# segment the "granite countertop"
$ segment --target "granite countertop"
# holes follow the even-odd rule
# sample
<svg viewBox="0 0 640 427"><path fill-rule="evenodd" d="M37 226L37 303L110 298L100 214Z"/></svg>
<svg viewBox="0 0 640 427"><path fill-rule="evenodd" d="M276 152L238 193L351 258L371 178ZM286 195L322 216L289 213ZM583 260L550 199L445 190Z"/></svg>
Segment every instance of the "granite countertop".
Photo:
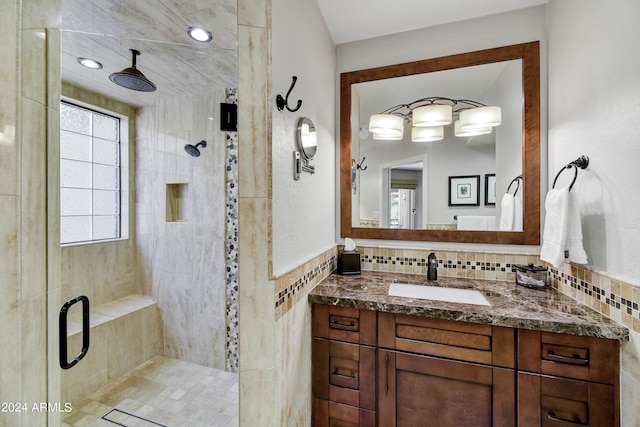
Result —
<svg viewBox="0 0 640 427"><path fill-rule="evenodd" d="M445 277L438 279L438 285L446 287L462 287L476 289L483 293L493 305L489 306L456 303L392 296L388 295L389 284L393 281L406 283L433 285L422 275L363 271L361 275L345 276L332 274L311 290L308 297L310 302L315 303L380 311L492 325L622 340L629 339L629 330L586 306L551 288L544 290L526 288L511 282Z"/></svg>

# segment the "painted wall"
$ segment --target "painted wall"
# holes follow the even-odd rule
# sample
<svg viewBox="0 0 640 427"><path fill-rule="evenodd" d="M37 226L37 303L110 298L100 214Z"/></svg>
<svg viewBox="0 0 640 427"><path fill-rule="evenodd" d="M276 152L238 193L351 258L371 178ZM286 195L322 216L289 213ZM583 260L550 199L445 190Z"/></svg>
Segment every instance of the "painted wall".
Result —
<svg viewBox="0 0 640 427"><path fill-rule="evenodd" d="M158 303L164 328L164 354L169 357L191 361L202 365L221 369L225 369L225 224L226 220L225 175L225 133L219 130L216 118L220 115L219 106L225 99L225 90L158 100L152 105L138 110L136 136L136 196L137 240L139 251L140 285L145 294L153 296ZM205 148L200 147L201 157L190 157L183 148L187 144L194 144L204 139L207 143ZM172 219L167 205L179 208ZM182 184L182 189L178 190L170 184Z"/></svg>
<svg viewBox="0 0 640 427"><path fill-rule="evenodd" d="M334 245L335 214L334 184L336 174L335 155L335 99L332 89L335 84L335 49L321 14L315 1L277 0L272 3L272 97L273 106L272 119L272 188L272 252L273 274L278 276ZM298 149L295 137L298 119L305 116L310 118L316 126L318 143L317 153L312 163L315 167L315 174L303 172L299 181L293 181L293 151ZM290 86L293 74L299 78L289 98L289 104L295 108L297 100L302 100L302 106L297 112L279 111L275 108L275 96L280 93L284 97Z"/></svg>
<svg viewBox="0 0 640 427"><path fill-rule="evenodd" d="M634 54L640 42L640 30L636 22L640 12L640 3L634 0L623 0L611 5L596 1L550 0L549 5L549 178L551 183L558 169L581 155L590 156L589 168L581 172L572 191L580 200L585 248L589 258L589 265L634 285L633 293L640 292L640 193L634 187L637 180L637 160L640 154L640 57ZM640 425L640 410L637 404L640 393L640 333L632 332L630 341L623 344L621 381L622 387L622 424L629 427ZM573 174L565 174L570 181Z"/></svg>
<svg viewBox="0 0 640 427"><path fill-rule="evenodd" d="M336 174L335 153L335 99L333 91L335 84L335 53L334 46L315 0L272 0L272 33L271 50L272 72L272 94L271 195L272 227L271 231L272 271L276 278L291 271L303 271L300 279L308 277L317 270L309 267L318 256L335 247L335 178ZM310 311L306 298L302 297L286 314L275 322L275 421L274 425L311 426L311 354ZM313 175L303 172L299 181L292 179L292 151L296 149L295 134L298 118L303 116L311 117L318 132L318 150L313 163L317 172ZM273 102L276 94L286 95L293 74L299 77L290 97L290 105L302 99L302 107L297 112L277 111ZM303 268L293 268L304 263Z"/></svg>
<svg viewBox="0 0 640 427"><path fill-rule="evenodd" d="M544 5L531 8L443 25L387 36L344 44L337 46L337 73L406 62L507 45L540 40L541 76L541 160L542 175L546 177L546 105L547 70L546 53L546 8ZM400 243L406 247L455 248L472 249L478 247L483 249L510 250L521 252L530 252L538 250L537 246L482 245L432 242L406 242L371 240L362 240L358 242L365 245L396 246ZM339 204L336 203L336 214L339 218ZM338 227L336 239L341 240ZM339 116L339 108L335 112Z"/></svg>

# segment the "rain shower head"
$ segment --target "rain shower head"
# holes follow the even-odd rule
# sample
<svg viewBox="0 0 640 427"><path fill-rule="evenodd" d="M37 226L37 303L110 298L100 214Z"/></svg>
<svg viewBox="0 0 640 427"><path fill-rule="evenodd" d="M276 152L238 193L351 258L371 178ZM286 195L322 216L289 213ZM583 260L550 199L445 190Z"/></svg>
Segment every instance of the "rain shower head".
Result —
<svg viewBox="0 0 640 427"><path fill-rule="evenodd" d="M194 157L199 157L201 153L198 147L206 147L206 141L202 140L194 146L195 145L188 144L184 146L185 151L190 155Z"/></svg>
<svg viewBox="0 0 640 427"><path fill-rule="evenodd" d="M132 66L120 72L113 73L108 77L111 81L120 86L128 89L145 92L152 92L156 90L156 86L141 73L136 67L136 56L141 54L140 52L134 49L129 49L132 55Z"/></svg>

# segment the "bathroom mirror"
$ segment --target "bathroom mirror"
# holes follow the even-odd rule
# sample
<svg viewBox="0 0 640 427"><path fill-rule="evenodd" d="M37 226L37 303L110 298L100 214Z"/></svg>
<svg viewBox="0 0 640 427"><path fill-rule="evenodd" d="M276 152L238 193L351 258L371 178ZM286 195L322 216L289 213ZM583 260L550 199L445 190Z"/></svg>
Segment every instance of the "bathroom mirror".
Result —
<svg viewBox="0 0 640 427"><path fill-rule="evenodd" d="M340 110L341 171L340 175L341 233L343 237L379 239L511 244L540 244L540 123L539 42L533 42L461 54L351 72L341 74ZM366 133L368 112L360 114L362 107L360 96L367 85L387 86L387 92L381 91L389 99L387 107L397 104L392 96L395 92L393 88L394 81L413 80L416 88L425 88L420 79L435 79L434 87L438 89L449 87L453 91L466 86L465 81L491 82L495 73L506 73L505 69L516 76L518 82L508 88L513 94L511 103L517 106L506 112L512 119L509 124L517 123L516 138L510 137L509 142L516 151L510 158L493 156L494 166L499 169L511 163L513 168L497 175L499 181L508 183L514 176L522 173L525 190L523 200L524 220L523 231L481 231L429 228L427 217L410 221L417 225L412 229L394 228L398 212L384 206L399 193L393 189L393 181L420 182L423 168L427 168L430 154L432 165L459 161L453 154L447 154L441 141L425 143L405 143L413 146L414 151L398 158L399 145L393 145L395 141L386 141L385 167L370 171L380 191L380 203L379 222L360 217L359 195L353 196L351 161L364 153L358 148L372 140ZM477 156L461 175L474 175L478 173L477 161L496 145L495 134L470 139ZM426 191L426 186L414 185L411 197L417 199L413 209L420 209L423 205L440 203L447 209L446 190L443 185L444 197ZM409 102L422 96L444 96L455 97L460 95L445 93L424 93L415 89L412 97L403 101ZM426 146L430 144L438 149L415 151L419 144ZM488 88L480 86L473 93L486 94ZM479 173L491 175L497 172L486 167ZM453 209L449 219L455 226ZM438 176L438 180L446 181L448 176ZM476 209L496 209L483 205ZM444 81L450 82L448 86L442 85ZM456 175L443 172L439 175ZM406 176L398 175L400 169Z"/></svg>
<svg viewBox="0 0 640 427"><path fill-rule="evenodd" d="M301 117L298 123L297 130L297 140L299 149L307 160L311 160L314 158L317 148L317 133L313 121L307 117Z"/></svg>

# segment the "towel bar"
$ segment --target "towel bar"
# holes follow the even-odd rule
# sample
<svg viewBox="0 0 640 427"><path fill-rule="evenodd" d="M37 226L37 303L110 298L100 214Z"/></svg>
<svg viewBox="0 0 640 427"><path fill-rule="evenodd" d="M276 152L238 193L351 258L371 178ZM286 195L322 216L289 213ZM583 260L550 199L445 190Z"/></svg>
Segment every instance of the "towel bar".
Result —
<svg viewBox="0 0 640 427"><path fill-rule="evenodd" d="M574 176L572 181L569 187L569 191L571 190L577 178L578 172L578 168L582 169L586 169L589 163L589 158L583 155L577 159L569 163L559 170L553 182L552 188L555 188L556 182L564 170L574 167Z"/></svg>

